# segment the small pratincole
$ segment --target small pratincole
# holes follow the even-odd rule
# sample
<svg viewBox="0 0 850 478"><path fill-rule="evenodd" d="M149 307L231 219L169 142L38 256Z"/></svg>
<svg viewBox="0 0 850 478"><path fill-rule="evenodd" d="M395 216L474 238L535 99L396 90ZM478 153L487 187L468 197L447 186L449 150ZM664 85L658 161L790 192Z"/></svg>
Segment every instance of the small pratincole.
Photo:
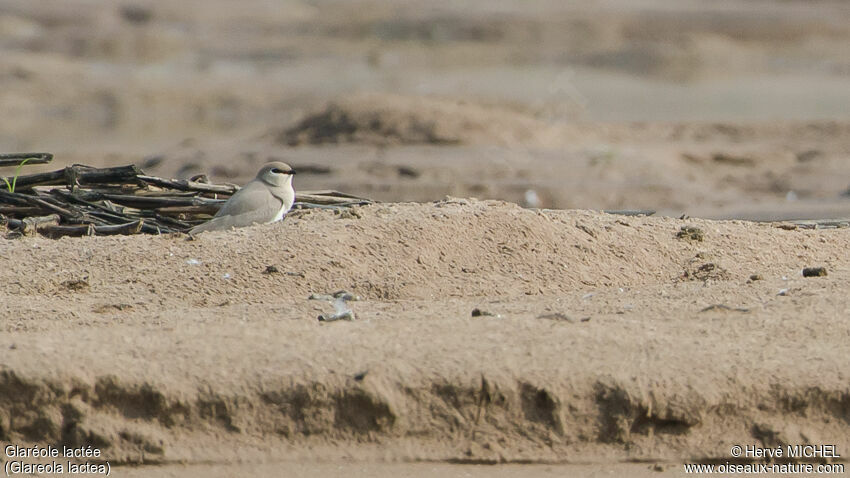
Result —
<svg viewBox="0 0 850 478"><path fill-rule="evenodd" d="M295 198L295 192L292 185L292 178L295 172L290 166L282 162L272 162L265 165L259 172L256 177L233 195L221 208L212 219L191 229L189 234L195 234L207 231L228 230L232 228L249 226L255 224L267 224L281 220L293 205Z"/></svg>

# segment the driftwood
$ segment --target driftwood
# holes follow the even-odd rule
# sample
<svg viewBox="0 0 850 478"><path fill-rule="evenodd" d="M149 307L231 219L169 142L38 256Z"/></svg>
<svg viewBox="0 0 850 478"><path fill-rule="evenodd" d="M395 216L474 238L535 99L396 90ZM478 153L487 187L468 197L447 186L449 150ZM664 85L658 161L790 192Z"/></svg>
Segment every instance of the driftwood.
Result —
<svg viewBox="0 0 850 478"><path fill-rule="evenodd" d="M38 215L42 210L42 209L38 207L24 206L0 206L0 215L12 216L19 217L26 217Z"/></svg>
<svg viewBox="0 0 850 478"><path fill-rule="evenodd" d="M187 180L171 180L142 175L138 175L138 179L145 182L162 187L184 191L215 193L231 195L237 191L240 187L233 185L217 185Z"/></svg>
<svg viewBox="0 0 850 478"><path fill-rule="evenodd" d="M214 215L220 207L220 205L215 205L211 204L209 205L185 206L179 206L163 207L155 209L156 213L167 216L191 214L205 214Z"/></svg>
<svg viewBox="0 0 850 478"><path fill-rule="evenodd" d="M654 215L656 211L652 210L604 210L603 212L607 214L615 215L630 216L650 216Z"/></svg>
<svg viewBox="0 0 850 478"><path fill-rule="evenodd" d="M0 167L9 166L18 166L23 163L30 164L45 164L51 162L53 158L53 155L49 153L9 153L5 154L0 154Z"/></svg>
<svg viewBox="0 0 850 478"><path fill-rule="evenodd" d="M104 225L84 224L71 226L49 225L39 229L39 231L49 237L54 238L69 236L75 237L97 235L130 235L137 234L144 231L144 224L142 220L138 220L130 223L114 225Z"/></svg>
<svg viewBox="0 0 850 478"><path fill-rule="evenodd" d="M0 222L1 223L10 229L15 229L20 233L26 235L33 235L38 230L46 227L58 225L60 218L59 216L54 214L49 216L37 216L27 217L23 219L19 219L9 218L4 216L4 220Z"/></svg>
<svg viewBox="0 0 850 478"><path fill-rule="evenodd" d="M353 198L345 196L339 196L323 195L310 192L306 192L304 193L297 193L296 201L298 202L317 205L338 205L347 206L369 204L371 201L358 198Z"/></svg>
<svg viewBox="0 0 850 478"><path fill-rule="evenodd" d="M0 186L0 224L14 234L29 234L40 233L50 237L147 233L154 234L186 232L193 227L210 219L230 196L240 189L233 184L211 184L195 180L169 179L149 176L134 165L105 168L96 168L77 164L54 171L7 178L11 184L14 178L15 193ZM342 208L372 203L370 200L334 191L308 191L296 193L295 208ZM0 166L17 165L29 158L25 165L47 163L53 158L49 153L16 153L0 155Z"/></svg>
<svg viewBox="0 0 850 478"><path fill-rule="evenodd" d="M845 228L850 227L850 220L842 219L825 219L821 220L798 220L785 223L791 225L787 228L816 229L826 229Z"/></svg>
<svg viewBox="0 0 850 478"><path fill-rule="evenodd" d="M98 184L125 184L132 181L138 182L137 178L142 172L135 166L131 165L112 168L94 168L82 165L73 165L57 171L19 176L16 182L16 190L28 189L35 186L58 185L66 185L70 186Z"/></svg>

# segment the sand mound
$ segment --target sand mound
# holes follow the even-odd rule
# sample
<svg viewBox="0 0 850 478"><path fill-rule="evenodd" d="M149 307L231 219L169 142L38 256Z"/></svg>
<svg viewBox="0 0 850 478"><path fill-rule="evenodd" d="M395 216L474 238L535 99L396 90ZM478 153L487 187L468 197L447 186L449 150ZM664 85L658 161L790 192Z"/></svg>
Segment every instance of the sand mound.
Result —
<svg viewBox="0 0 850 478"><path fill-rule="evenodd" d="M381 145L404 144L455 144L466 143L503 145L526 142L538 135L545 126L532 117L507 108L481 106L465 101L456 101L423 97L408 97L392 95L361 95L332 102L315 112L309 114L294 126L276 134L277 141L292 146L307 144L346 143L359 143Z"/></svg>
<svg viewBox="0 0 850 478"><path fill-rule="evenodd" d="M844 230L819 231L787 230L763 224L617 216L583 211L530 211L506 203L450 200L431 204L382 204L336 214L325 211L297 213L280 224L203 235L191 242L184 237L105 237L53 240L30 238L2 243L0 305L5 333L0 336L0 439L9 442L97 446L114 462L243 462L247 460L445 460L451 462L673 460L727 459L730 443L834 443L842 450L847 444L847 385L846 320L850 238ZM363 299L351 303L358 320L324 323L315 318L334 309L309 295L347 289ZM827 267L827 277L802 278L800 269L815 265Z"/></svg>

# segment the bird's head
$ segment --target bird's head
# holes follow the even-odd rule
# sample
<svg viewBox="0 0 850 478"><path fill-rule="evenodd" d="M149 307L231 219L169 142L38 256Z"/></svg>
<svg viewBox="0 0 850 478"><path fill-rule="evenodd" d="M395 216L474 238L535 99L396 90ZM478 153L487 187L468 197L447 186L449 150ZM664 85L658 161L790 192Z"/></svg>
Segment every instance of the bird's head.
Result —
<svg viewBox="0 0 850 478"><path fill-rule="evenodd" d="M291 185L292 177L296 172L288 164L281 162L270 162L261 169L257 175L257 178L272 186L279 187Z"/></svg>

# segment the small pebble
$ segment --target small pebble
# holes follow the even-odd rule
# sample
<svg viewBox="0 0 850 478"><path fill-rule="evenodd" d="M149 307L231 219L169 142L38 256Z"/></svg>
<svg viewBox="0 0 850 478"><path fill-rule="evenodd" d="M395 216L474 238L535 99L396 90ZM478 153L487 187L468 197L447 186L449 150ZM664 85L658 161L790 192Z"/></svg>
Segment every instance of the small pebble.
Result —
<svg viewBox="0 0 850 478"><path fill-rule="evenodd" d="M704 233L700 228L692 226L681 226L680 231L677 232L676 236L677 238L692 241L702 242L704 239Z"/></svg>
<svg viewBox="0 0 850 478"><path fill-rule="evenodd" d="M496 317L501 317L497 314L494 314L490 312L486 311L484 311L478 308L474 308L471 313L472 318L473 317L487 316Z"/></svg>
<svg viewBox="0 0 850 478"><path fill-rule="evenodd" d="M802 273L803 277L822 277L827 276L827 272L825 267L808 267L803 269Z"/></svg>
<svg viewBox="0 0 850 478"><path fill-rule="evenodd" d="M763 277L759 274L751 274L746 282L746 284L752 284L753 282L763 280Z"/></svg>

